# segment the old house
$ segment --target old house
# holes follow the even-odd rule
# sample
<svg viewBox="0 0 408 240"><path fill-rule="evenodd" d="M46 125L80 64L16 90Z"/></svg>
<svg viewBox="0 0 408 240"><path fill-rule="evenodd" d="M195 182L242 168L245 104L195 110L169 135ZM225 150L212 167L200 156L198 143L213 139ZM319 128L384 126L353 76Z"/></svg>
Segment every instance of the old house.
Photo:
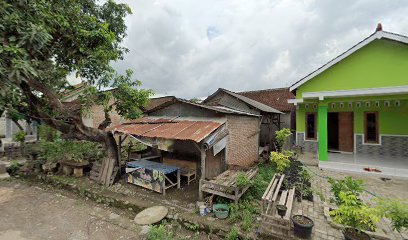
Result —
<svg viewBox="0 0 408 240"><path fill-rule="evenodd" d="M225 89L219 88L218 90L204 100L203 104L210 106L215 106L221 108L228 108L261 116L260 133L260 146L267 146L272 147L273 133L277 130L281 129L281 119L282 112L272 107L265 104L242 95Z"/></svg>
<svg viewBox="0 0 408 240"><path fill-rule="evenodd" d="M296 105L296 137L298 145L302 146L304 151L317 153L320 167L347 171L370 172L387 175L408 177L408 41L408 37L393 33L383 31L380 25L374 33L318 69L292 85L290 89L297 97L288 101Z"/></svg>
<svg viewBox="0 0 408 240"><path fill-rule="evenodd" d="M288 88L276 88L274 89L267 89L251 91L239 92L237 93L239 94L256 101L262 103L279 111L283 113L280 117L280 127L291 129L294 133L296 129L296 115L295 106L287 101L296 97ZM273 124L272 133L272 137L274 137L274 132L279 130L277 126ZM266 134L261 136L261 142L265 142L268 136ZM261 129L261 133L265 133L266 131ZM263 125L261 127L265 128L267 126ZM295 139L293 137L293 142Z"/></svg>
<svg viewBox="0 0 408 240"><path fill-rule="evenodd" d="M170 161L174 162L179 160L195 163L196 169L203 180L205 178L210 179L218 175L229 167L248 167L253 165L258 159L258 147L260 115L221 106L211 106L193 103L185 100L177 99L173 100L160 105L146 112L147 116L139 119L110 128L115 134L132 137L138 141L159 150L160 157L162 162Z"/></svg>

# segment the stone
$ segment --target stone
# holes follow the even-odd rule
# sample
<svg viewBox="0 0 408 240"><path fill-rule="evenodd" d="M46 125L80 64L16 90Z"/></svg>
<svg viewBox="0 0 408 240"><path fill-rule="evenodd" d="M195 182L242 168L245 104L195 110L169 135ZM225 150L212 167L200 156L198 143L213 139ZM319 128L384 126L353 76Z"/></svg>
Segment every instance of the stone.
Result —
<svg viewBox="0 0 408 240"><path fill-rule="evenodd" d="M168 213L168 208L167 208L163 206L155 206L146 209L137 214L134 219L134 222L139 225L148 225L156 223L162 220Z"/></svg>
<svg viewBox="0 0 408 240"><path fill-rule="evenodd" d="M215 221L215 218L211 217L207 217L207 220L210 221Z"/></svg>
<svg viewBox="0 0 408 240"><path fill-rule="evenodd" d="M149 226L148 225L144 225L140 228L142 229L140 232L141 235L147 235L147 234L149 231Z"/></svg>
<svg viewBox="0 0 408 240"><path fill-rule="evenodd" d="M82 177L84 175L83 172L83 168L81 167L75 167L73 171L74 172L74 176L77 177Z"/></svg>
<svg viewBox="0 0 408 240"><path fill-rule="evenodd" d="M7 172L6 164L2 162L0 162L0 174L8 173Z"/></svg>

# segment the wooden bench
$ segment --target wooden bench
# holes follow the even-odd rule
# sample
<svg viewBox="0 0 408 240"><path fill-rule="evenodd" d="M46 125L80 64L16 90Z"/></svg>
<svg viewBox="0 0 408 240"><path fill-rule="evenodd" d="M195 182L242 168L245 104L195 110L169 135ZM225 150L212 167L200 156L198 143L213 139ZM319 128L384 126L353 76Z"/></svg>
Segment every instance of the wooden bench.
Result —
<svg viewBox="0 0 408 240"><path fill-rule="evenodd" d="M181 171L181 176L187 177L187 181L188 185L193 181L196 180L196 175L197 175L196 171L197 167L197 163L192 161L175 159L169 158L163 158L163 163L169 165L180 167Z"/></svg>
<svg viewBox="0 0 408 240"><path fill-rule="evenodd" d="M240 198L248 189L250 185L241 188L236 185L236 178L238 174L243 171L231 170L227 170L219 175L213 179L209 181L201 179L199 185L199 197L202 201L204 192L220 196L233 200L236 204ZM258 172L258 168L251 168L243 173L249 178L247 179L251 180L255 177Z"/></svg>
<svg viewBox="0 0 408 240"><path fill-rule="evenodd" d="M295 188L291 188L290 190L282 190L282 184L285 176L283 174L281 175L275 174L272 179L264 193L262 197L262 212L263 222L262 227L263 231L272 235L281 237L288 236L289 232L291 228L291 223L290 219L295 195ZM287 208L286 215L282 217L278 215L276 208L277 204L281 205L285 205Z"/></svg>

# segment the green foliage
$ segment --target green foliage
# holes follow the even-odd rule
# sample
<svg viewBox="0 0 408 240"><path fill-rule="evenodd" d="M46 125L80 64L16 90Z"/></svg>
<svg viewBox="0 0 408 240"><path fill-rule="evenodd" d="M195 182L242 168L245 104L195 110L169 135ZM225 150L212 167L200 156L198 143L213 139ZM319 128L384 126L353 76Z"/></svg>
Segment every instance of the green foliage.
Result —
<svg viewBox="0 0 408 240"><path fill-rule="evenodd" d="M235 203L231 203L229 207L230 207L230 213L229 220L231 223L235 223L240 222L241 224L241 228L245 231L252 229L255 217L255 215L259 213L259 208L256 202L254 201L242 200L241 202L237 204Z"/></svg>
<svg viewBox="0 0 408 240"><path fill-rule="evenodd" d="M242 230L247 231L251 230L253 226L254 220L254 215L247 209L243 211L242 216L242 221L241 226Z"/></svg>
<svg viewBox="0 0 408 240"><path fill-rule="evenodd" d="M147 237L148 240L168 240L173 239L173 234L167 230L165 229L165 225L163 224L161 224L157 226L153 225L151 225L148 232Z"/></svg>
<svg viewBox="0 0 408 240"><path fill-rule="evenodd" d="M225 235L225 240L238 240L239 238L239 232L238 228L234 227L227 233L226 237Z"/></svg>
<svg viewBox="0 0 408 240"><path fill-rule="evenodd" d="M287 141L289 137L292 134L290 130L291 129L285 128L282 129L278 131L275 131L275 142L276 150L280 152Z"/></svg>
<svg viewBox="0 0 408 240"><path fill-rule="evenodd" d="M26 135L27 135L25 131L20 131L16 133L13 136L13 140L17 142L24 143L25 141L25 139Z"/></svg>
<svg viewBox="0 0 408 240"><path fill-rule="evenodd" d="M275 168L270 164L266 163L268 164L259 164L258 167L258 173L253 180L251 186L247 191L242 197L242 199L249 200L259 200L262 196L273 176L275 172Z"/></svg>
<svg viewBox="0 0 408 240"><path fill-rule="evenodd" d="M290 167L291 161L290 159L291 155L289 151L285 151L287 152L271 152L270 159L276 166L276 172L281 174L282 173L289 167Z"/></svg>
<svg viewBox="0 0 408 240"><path fill-rule="evenodd" d="M103 107L108 121L110 112L116 110L122 117L132 119L137 118L142 114L138 107L147 105L149 98L152 94L152 90L140 89L141 82L132 78L132 71L128 69L124 75L119 75L111 65L113 61L122 60L124 55L128 50L121 44L126 35L125 17L132 12L126 4L117 3L112 0L106 1L88 0L66 1L47 1L41 0L19 1L0 1L0 80L0 113L5 109L9 112L16 111L24 117L28 116L40 119L46 124L52 126L63 133L73 135L79 139L84 139L102 142L107 138L100 137L108 133L95 130L90 131L81 121L81 112L72 109L61 103L64 99L64 94L72 89L68 81L68 76L73 73L82 80L87 88L79 98L80 109L84 113L96 104ZM103 89L115 89L111 91L100 91Z"/></svg>
<svg viewBox="0 0 408 240"><path fill-rule="evenodd" d="M368 205L363 203L350 191L345 192L341 191L338 195L341 205L338 206L338 209L330 211L330 215L333 217L333 221L344 226L349 227L356 229L360 231L364 230L375 231L376 227L376 223L379 222L381 214L376 208L372 208Z"/></svg>
<svg viewBox="0 0 408 240"><path fill-rule="evenodd" d="M13 175L17 174L17 173L21 167L22 165L16 161L11 161L9 168L8 166L8 171L10 175Z"/></svg>
<svg viewBox="0 0 408 240"><path fill-rule="evenodd" d="M240 188L243 188L248 186L252 184L251 180L248 177L244 172L239 172L236 177L235 182L236 180L236 186Z"/></svg>
<svg viewBox="0 0 408 240"><path fill-rule="evenodd" d="M60 139L60 134L57 130L47 125L43 124L38 126L38 133L40 140L45 141L47 141L51 142Z"/></svg>
<svg viewBox="0 0 408 240"><path fill-rule="evenodd" d="M341 192L350 192L358 198L363 191L363 181L361 180L354 180L352 177L348 176L349 177L345 177L345 179L341 180L336 180L331 178L327 181L330 183L331 187L330 191L333 193L334 197L329 200L334 203L338 206L342 204L343 203L340 197L339 196Z"/></svg>
<svg viewBox="0 0 408 240"><path fill-rule="evenodd" d="M40 142L41 150L41 155L49 162L67 161L71 161L80 162L84 160L94 160L95 156L102 155L98 149L98 144L93 142L85 141L58 140L54 142Z"/></svg>
<svg viewBox="0 0 408 240"><path fill-rule="evenodd" d="M189 230L195 232L199 230L199 225L194 223L185 223L185 227Z"/></svg>
<svg viewBox="0 0 408 240"><path fill-rule="evenodd" d="M393 229L399 232L403 230L408 230L408 204L407 200L389 199L380 199L378 203L378 207L382 213L385 217L391 220L391 224Z"/></svg>

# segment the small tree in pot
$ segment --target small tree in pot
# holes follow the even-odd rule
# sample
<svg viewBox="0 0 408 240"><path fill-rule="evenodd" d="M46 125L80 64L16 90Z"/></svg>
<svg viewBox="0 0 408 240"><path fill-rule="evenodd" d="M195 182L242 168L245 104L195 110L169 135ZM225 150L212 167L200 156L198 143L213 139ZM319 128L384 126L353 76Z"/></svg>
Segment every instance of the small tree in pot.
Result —
<svg viewBox="0 0 408 240"><path fill-rule="evenodd" d="M296 188L300 195L301 206L302 210L302 215L296 215L292 216L292 220L294 227L294 231L295 235L301 238L308 238L311 236L313 227L314 225L314 221L310 218L304 215L303 212L303 196L309 195L311 193L312 189L308 186L304 184L305 182L310 181L311 177L307 170L303 169L300 173L301 178L299 182L296 184Z"/></svg>
<svg viewBox="0 0 408 240"><path fill-rule="evenodd" d="M340 192L338 196L342 203L338 207L337 209L330 211L330 215L333 217L333 221L344 226L345 228L343 232L344 236L346 240L367 240L371 239L369 235L362 231L366 230L375 231L376 227L376 224L380 219L381 214L378 208L372 208L368 205L361 202L350 190L345 192Z"/></svg>

